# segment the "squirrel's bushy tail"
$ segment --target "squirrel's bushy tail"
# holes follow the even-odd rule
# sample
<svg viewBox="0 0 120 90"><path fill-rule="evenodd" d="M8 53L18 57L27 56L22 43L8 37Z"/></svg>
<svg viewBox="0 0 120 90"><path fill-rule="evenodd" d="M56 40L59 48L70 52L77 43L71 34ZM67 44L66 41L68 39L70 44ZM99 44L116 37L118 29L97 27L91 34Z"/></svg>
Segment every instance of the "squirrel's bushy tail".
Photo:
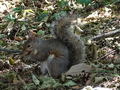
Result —
<svg viewBox="0 0 120 90"><path fill-rule="evenodd" d="M55 30L55 32L58 38L68 45L68 46L70 50L70 66L83 62L85 62L85 46L83 41L80 36L75 34L73 28L74 30L74 26L77 25L74 19L72 19L69 17L66 18L61 20L60 21L57 26L57 30Z"/></svg>

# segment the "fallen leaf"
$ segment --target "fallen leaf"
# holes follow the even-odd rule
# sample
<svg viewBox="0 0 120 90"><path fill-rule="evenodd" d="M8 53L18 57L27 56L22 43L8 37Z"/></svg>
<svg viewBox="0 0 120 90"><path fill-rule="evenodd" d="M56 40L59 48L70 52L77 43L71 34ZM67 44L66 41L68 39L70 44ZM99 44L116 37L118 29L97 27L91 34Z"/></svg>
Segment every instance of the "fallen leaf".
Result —
<svg viewBox="0 0 120 90"><path fill-rule="evenodd" d="M71 88L77 90L80 89L80 86L78 85L74 86Z"/></svg>
<svg viewBox="0 0 120 90"><path fill-rule="evenodd" d="M36 84L34 85L39 85L40 83L40 82L34 74L32 74L32 78L34 83Z"/></svg>
<svg viewBox="0 0 120 90"><path fill-rule="evenodd" d="M74 76L78 75L82 73L82 71L89 72L93 71L95 69L91 67L91 66L84 63L80 63L80 64L75 65L70 68L65 74L65 75L69 75Z"/></svg>
<svg viewBox="0 0 120 90"><path fill-rule="evenodd" d="M85 85L89 85L92 84L92 80L90 79L88 80L87 80Z"/></svg>
<svg viewBox="0 0 120 90"><path fill-rule="evenodd" d="M95 84L102 81L105 77L101 76L102 77L95 77Z"/></svg>
<svg viewBox="0 0 120 90"><path fill-rule="evenodd" d="M21 37L15 37L15 40L19 41L23 41L23 38Z"/></svg>
<svg viewBox="0 0 120 90"><path fill-rule="evenodd" d="M70 87L71 86L75 86L77 84L71 80L67 82L63 85Z"/></svg>

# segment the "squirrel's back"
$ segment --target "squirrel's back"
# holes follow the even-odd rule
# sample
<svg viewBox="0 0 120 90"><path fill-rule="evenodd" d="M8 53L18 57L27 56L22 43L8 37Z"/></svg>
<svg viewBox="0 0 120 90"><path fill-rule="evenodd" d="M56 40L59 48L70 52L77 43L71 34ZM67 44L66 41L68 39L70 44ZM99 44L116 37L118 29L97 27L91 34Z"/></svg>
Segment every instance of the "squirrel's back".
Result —
<svg viewBox="0 0 120 90"><path fill-rule="evenodd" d="M69 17L67 18L66 18L60 21L60 24L59 22L57 26L57 30L55 30L55 32L57 36L57 38L61 40L67 45L70 50L70 66L83 62L85 62L85 46L83 41L80 36L75 34L73 30L73 28L76 24L74 21L74 19L72 19Z"/></svg>

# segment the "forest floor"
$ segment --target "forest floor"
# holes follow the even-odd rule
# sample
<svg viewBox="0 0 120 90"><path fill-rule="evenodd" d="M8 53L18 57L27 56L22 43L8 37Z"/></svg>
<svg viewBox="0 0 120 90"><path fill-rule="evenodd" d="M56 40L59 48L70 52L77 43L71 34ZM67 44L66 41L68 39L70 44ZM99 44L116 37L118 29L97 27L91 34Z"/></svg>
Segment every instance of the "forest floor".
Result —
<svg viewBox="0 0 120 90"><path fill-rule="evenodd" d="M0 3L0 90L57 90L96 90L120 90L120 52L120 2L110 0L107 4L104 2L93 2L89 5L85 7L83 5L74 3L75 0L71 3L71 1L57 0L29 0L1 0ZM23 47L23 43L24 43L28 36L28 31L31 30L37 35L46 39L53 38L52 31L52 26L58 17L60 17L63 15L67 16L70 15L74 15L78 17L78 22L80 23L77 27L76 33L82 37L85 43L86 47L86 60L89 62L79 64L64 74L58 79L54 79L51 77L46 76L41 74L40 70L39 65L35 64L26 64L22 62L21 52Z"/></svg>

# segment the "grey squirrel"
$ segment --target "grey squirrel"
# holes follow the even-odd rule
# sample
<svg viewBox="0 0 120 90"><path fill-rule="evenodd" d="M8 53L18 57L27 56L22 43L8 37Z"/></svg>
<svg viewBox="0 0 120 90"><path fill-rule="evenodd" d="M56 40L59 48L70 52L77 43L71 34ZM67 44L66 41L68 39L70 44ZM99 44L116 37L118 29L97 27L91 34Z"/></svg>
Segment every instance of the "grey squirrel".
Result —
<svg viewBox="0 0 120 90"><path fill-rule="evenodd" d="M58 77L63 73L68 70L71 66L85 61L85 47L84 43L81 39L80 36L75 35L73 31L70 29L74 29L70 27L74 25L73 24L72 19L71 19L67 17L59 22L57 26L55 31L54 31L57 37L56 39L52 39L44 40L35 36L33 33L29 33L29 37L27 41L24 44L22 52L22 55L25 57L26 61L35 62L41 62L41 72L44 74L49 74L47 75L54 77L52 78L56 78Z"/></svg>

